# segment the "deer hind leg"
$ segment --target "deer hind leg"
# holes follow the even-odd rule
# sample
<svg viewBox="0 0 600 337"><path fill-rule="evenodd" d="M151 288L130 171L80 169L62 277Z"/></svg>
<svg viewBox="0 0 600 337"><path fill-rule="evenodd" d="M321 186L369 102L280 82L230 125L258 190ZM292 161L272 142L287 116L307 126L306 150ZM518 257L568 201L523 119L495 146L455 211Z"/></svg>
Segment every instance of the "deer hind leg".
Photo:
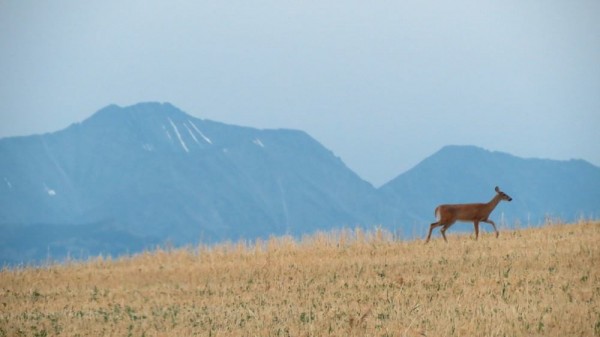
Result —
<svg viewBox="0 0 600 337"><path fill-rule="evenodd" d="M438 222L432 223L430 226L429 232L426 240L425 243L428 243L430 240L432 233L433 229L441 225L439 221Z"/></svg>
<svg viewBox="0 0 600 337"><path fill-rule="evenodd" d="M444 224L440 231L442 235L442 236L446 243L448 242L445 234L446 230L454 223L450 223L448 224Z"/></svg>
<svg viewBox="0 0 600 337"><path fill-rule="evenodd" d="M475 238L475 240L478 240L479 230L479 221L474 221Z"/></svg>
<svg viewBox="0 0 600 337"><path fill-rule="evenodd" d="M440 231L446 243L448 242L445 234L446 230L447 230L456 222L454 221L451 222L441 223L442 227Z"/></svg>
<svg viewBox="0 0 600 337"><path fill-rule="evenodd" d="M488 223L492 225L494 229L496 237L497 238L499 237L499 233L494 222L492 220L486 219L487 220L482 220L482 222Z"/></svg>

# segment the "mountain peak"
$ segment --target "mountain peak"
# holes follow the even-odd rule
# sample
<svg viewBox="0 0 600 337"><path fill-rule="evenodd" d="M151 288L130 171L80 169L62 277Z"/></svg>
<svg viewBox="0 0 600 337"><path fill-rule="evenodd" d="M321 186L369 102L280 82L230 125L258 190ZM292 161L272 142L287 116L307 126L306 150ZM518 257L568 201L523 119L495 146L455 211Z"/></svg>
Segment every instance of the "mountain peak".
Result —
<svg viewBox="0 0 600 337"><path fill-rule="evenodd" d="M211 136L216 132L206 131L207 126L205 121L191 116L169 103L147 102L125 107L110 105L100 110L82 123L81 127L86 130L86 135L92 138L110 140L123 146L125 144L152 152L161 149L188 153L193 150L204 149L212 144Z"/></svg>
<svg viewBox="0 0 600 337"><path fill-rule="evenodd" d="M456 167L461 167L475 163L483 164L482 161L497 160L515 160L522 159L505 152L488 150L484 148L472 145L449 145L444 147L423 161L424 162L429 162L433 161L436 165L440 163L452 163Z"/></svg>
<svg viewBox="0 0 600 337"><path fill-rule="evenodd" d="M98 123L115 122L133 120L147 119L153 117L168 117L180 119L190 117L186 113L169 103L150 102L146 102L124 107L114 104L109 105L101 109L85 121L83 123Z"/></svg>
<svg viewBox="0 0 600 337"><path fill-rule="evenodd" d="M455 151L468 151L477 152L488 151L483 148L473 145L447 145L442 147L439 151L440 152Z"/></svg>
<svg viewBox="0 0 600 337"><path fill-rule="evenodd" d="M496 151L491 151L484 148L473 145L448 145L443 147L436 153L432 156L443 155L448 155L453 156L457 155L468 156L477 156L497 154L503 153Z"/></svg>

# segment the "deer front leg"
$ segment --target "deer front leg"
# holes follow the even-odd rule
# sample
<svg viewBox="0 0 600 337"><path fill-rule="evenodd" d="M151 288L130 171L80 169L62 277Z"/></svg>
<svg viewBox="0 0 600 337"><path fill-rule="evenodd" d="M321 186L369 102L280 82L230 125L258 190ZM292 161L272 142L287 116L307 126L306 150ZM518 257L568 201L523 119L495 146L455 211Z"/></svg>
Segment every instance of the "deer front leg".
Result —
<svg viewBox="0 0 600 337"><path fill-rule="evenodd" d="M479 228L479 221L474 221L475 236L475 240L478 240Z"/></svg>
<svg viewBox="0 0 600 337"><path fill-rule="evenodd" d="M483 222L491 224L493 226L496 236L497 239L499 237L499 233L494 222L492 220L486 219L487 220L482 220Z"/></svg>

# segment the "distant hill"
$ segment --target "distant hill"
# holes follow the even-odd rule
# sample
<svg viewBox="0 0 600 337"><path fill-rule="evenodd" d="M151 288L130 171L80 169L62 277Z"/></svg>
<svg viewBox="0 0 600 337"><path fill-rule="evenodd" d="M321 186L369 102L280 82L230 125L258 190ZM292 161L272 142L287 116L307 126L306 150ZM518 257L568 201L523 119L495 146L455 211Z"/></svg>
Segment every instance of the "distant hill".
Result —
<svg viewBox="0 0 600 337"><path fill-rule="evenodd" d="M547 220L571 222L580 218L600 218L600 169L583 160L562 161L538 159L524 159L500 152L494 152L471 146L447 146L380 188L380 193L387 202L384 218L388 219L392 226L399 223L428 224L435 221L433 213L437 204L449 203L487 202L495 195L494 187L498 186L513 198L511 203L502 202L492 214L492 218L498 223L502 221L507 225L537 225ZM427 227L423 225L417 232L422 233Z"/></svg>
<svg viewBox="0 0 600 337"><path fill-rule="evenodd" d="M547 217L571 221L579 216L600 218L600 169L582 160L560 161L521 158L468 146L452 146L446 147L378 189L360 178L332 153L304 132L295 130L265 130L229 125L193 117L169 104L144 103L128 107L108 106L84 121L57 132L40 135L0 139L0 264L94 255L132 253L164 243L179 245L255 238L286 234L298 236L320 230L354 226L370 227L381 225L404 237L422 234L434 220L433 211L437 203L484 202L492 198L494 186L498 185L515 199L510 204L502 203L491 217L498 222L536 225Z"/></svg>

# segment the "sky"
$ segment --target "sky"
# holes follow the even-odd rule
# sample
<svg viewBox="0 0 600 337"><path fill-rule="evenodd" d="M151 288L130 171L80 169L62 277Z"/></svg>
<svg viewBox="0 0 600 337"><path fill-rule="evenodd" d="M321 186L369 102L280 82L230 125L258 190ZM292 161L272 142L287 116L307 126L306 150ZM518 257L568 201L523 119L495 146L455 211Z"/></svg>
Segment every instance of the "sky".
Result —
<svg viewBox="0 0 600 337"><path fill-rule="evenodd" d="M287 128L304 130L339 157L357 174L377 187L401 174L446 145L474 145L527 158L584 159L600 167L600 0L412 1L158 1L0 0L0 138L53 132L82 121L109 104L126 106L142 102L169 102L195 117L257 128Z"/></svg>

